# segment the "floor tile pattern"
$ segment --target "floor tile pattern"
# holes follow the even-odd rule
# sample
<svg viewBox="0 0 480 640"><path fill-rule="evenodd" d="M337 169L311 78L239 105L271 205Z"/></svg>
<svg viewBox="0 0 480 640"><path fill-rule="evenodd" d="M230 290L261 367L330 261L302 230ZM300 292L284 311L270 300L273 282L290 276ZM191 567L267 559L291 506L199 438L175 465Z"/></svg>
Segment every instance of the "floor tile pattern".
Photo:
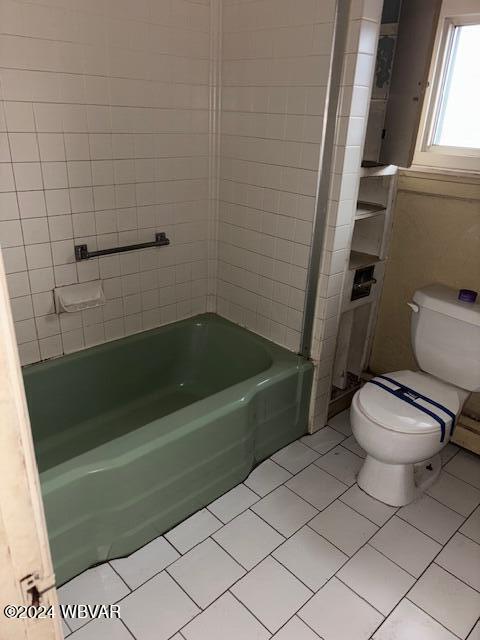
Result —
<svg viewBox="0 0 480 640"><path fill-rule="evenodd" d="M352 437L347 411L331 419L327 427L288 446L257 467L244 482L134 554L88 570L59 589L59 598L62 603L118 603L121 607L121 620L65 620L64 630L70 640L314 640L480 640L480 457L448 444L442 455L444 467L439 480L419 500L399 510L380 503L363 492L354 481L365 454Z"/></svg>

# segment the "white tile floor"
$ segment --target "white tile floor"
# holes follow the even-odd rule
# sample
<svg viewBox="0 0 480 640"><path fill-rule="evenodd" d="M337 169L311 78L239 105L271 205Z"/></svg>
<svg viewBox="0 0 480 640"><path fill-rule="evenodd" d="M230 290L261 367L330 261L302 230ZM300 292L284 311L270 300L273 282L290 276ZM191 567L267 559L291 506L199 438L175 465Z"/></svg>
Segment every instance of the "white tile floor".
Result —
<svg viewBox="0 0 480 640"><path fill-rule="evenodd" d="M398 510L368 497L354 482L364 453L352 437L346 411L330 421L330 426L283 449L254 470L247 480L163 536L128 557L87 571L59 589L61 603L119 603L122 621L69 620L69 640L367 640L480 640L480 458L448 444L442 456L445 466L439 481L419 501Z"/></svg>

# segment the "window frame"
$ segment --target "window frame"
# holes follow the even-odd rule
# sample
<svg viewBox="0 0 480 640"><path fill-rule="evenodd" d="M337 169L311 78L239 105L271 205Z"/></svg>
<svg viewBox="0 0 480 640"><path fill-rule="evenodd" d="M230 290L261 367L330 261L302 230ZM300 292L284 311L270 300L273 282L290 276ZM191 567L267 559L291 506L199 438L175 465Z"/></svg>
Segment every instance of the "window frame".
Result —
<svg viewBox="0 0 480 640"><path fill-rule="evenodd" d="M472 0L444 0L441 10L425 99L419 130L412 168L427 168L442 169L465 172L480 172L480 148L456 147L434 144L433 139L441 112L441 105L443 93L448 75L448 67L453 49L455 28L475 24L480 24L480 14L478 1Z"/></svg>

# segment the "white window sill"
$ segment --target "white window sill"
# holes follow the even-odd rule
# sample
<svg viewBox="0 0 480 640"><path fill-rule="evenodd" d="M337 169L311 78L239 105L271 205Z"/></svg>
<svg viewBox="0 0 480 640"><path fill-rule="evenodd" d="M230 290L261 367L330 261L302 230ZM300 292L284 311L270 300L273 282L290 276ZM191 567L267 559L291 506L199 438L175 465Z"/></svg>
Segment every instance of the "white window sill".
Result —
<svg viewBox="0 0 480 640"><path fill-rule="evenodd" d="M408 168L401 168L398 174L411 177L419 177L424 179L443 180L446 178L453 182L464 182L476 184L480 183L480 171L460 169L455 169L436 167L432 167L424 165L413 164Z"/></svg>

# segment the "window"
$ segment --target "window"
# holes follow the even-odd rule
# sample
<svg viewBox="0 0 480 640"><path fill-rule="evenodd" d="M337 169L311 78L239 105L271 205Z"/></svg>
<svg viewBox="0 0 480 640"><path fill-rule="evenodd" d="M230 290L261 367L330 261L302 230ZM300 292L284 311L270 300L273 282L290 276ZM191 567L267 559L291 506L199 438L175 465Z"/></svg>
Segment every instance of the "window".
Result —
<svg viewBox="0 0 480 640"><path fill-rule="evenodd" d="M474 69L480 60L480 23L475 25L453 26L451 33L450 53L444 76L443 89L439 100L437 117L432 141L433 145L463 148L475 148L480 149L480 123L479 119L480 103L480 82L475 82Z"/></svg>
<svg viewBox="0 0 480 640"><path fill-rule="evenodd" d="M451 0L445 3L440 18L439 28L421 126L414 160L414 164L449 169L480 172L480 15L469 13L448 15L448 9L456 10L471 3Z"/></svg>

